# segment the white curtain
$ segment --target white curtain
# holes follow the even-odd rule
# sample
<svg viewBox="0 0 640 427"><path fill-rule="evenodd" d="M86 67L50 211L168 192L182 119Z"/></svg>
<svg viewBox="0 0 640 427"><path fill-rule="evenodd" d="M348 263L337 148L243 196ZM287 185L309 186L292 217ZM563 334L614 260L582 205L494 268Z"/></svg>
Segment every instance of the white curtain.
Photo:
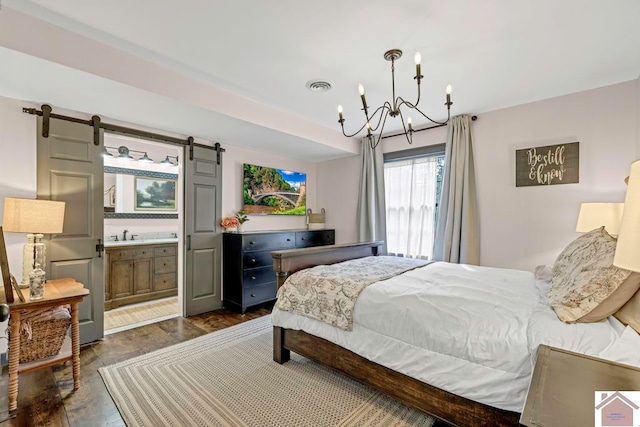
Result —
<svg viewBox="0 0 640 427"><path fill-rule="evenodd" d="M402 255L406 257L432 259L435 229L437 162L437 156L430 156L421 158L385 163L384 168L387 227L387 252Z"/></svg>
<svg viewBox="0 0 640 427"><path fill-rule="evenodd" d="M359 198L358 201L358 240L362 242L379 240L386 241L385 196L384 169L383 170L384 161L381 143L373 150L366 136L362 141L361 157L362 163ZM383 248L382 253L387 253Z"/></svg>
<svg viewBox="0 0 640 427"><path fill-rule="evenodd" d="M434 259L449 262L471 264L479 264L480 254L480 232L477 205L470 117L465 115L452 118L449 122L446 145L446 159L438 222L436 228L436 238L434 250Z"/></svg>

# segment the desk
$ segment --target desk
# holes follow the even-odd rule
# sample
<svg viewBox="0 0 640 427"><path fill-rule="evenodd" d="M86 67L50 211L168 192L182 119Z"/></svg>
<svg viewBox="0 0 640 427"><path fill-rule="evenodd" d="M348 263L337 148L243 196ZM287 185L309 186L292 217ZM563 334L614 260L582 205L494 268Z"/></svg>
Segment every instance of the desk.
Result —
<svg viewBox="0 0 640 427"><path fill-rule="evenodd" d="M9 303L10 313L9 326L10 330L8 363L9 379L8 393L9 401L9 411L17 410L18 384L18 374L52 366L71 360L73 365L74 390L79 389L79 374L80 370L78 305L89 292L84 286L73 279L66 278L48 281L45 286L44 298L36 301L30 301L28 290L22 294L25 294L26 302L22 302L17 299L13 303ZM21 364L19 363L20 355L20 330L22 313L52 307L68 304L71 306L71 342L66 338L59 354L51 357Z"/></svg>
<svg viewBox="0 0 640 427"><path fill-rule="evenodd" d="M530 427L586 427L595 425L595 391L625 391L640 390L640 369L634 367L547 346L542 344L538 349L536 363L523 412L519 424Z"/></svg>

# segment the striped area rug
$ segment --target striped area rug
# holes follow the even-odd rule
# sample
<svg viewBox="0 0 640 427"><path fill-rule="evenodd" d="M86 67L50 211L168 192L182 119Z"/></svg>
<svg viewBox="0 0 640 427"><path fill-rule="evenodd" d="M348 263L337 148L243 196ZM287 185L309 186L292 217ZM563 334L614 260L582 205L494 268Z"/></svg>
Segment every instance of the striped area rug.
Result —
<svg viewBox="0 0 640 427"><path fill-rule="evenodd" d="M289 362L280 365L272 360L272 330L269 315L132 359L98 369L127 426L314 426L432 426L433 419L343 375L293 353Z"/></svg>

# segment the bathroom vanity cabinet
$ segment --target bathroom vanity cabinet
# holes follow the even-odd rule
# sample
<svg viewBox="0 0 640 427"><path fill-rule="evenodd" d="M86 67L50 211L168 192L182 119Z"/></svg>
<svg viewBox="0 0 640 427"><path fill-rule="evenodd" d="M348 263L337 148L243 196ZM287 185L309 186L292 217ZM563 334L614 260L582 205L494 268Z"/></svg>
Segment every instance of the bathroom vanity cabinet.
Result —
<svg viewBox="0 0 640 427"><path fill-rule="evenodd" d="M124 305L177 295L177 243L168 244L139 244L128 246L122 245L115 247L108 247L105 251L106 256L105 263L106 274L105 285L105 310L116 308Z"/></svg>

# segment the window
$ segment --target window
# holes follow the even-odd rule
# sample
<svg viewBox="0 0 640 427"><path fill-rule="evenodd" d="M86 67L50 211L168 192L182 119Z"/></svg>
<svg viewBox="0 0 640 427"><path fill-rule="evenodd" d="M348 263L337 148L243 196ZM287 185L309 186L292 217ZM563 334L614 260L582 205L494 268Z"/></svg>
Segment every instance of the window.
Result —
<svg viewBox="0 0 640 427"><path fill-rule="evenodd" d="M387 249L390 254L415 258L431 259L433 254L433 246L435 235L435 227L437 216L437 204L440 197L445 160L444 153L444 144L433 147L426 147L385 155L384 175L385 185L387 236Z"/></svg>

